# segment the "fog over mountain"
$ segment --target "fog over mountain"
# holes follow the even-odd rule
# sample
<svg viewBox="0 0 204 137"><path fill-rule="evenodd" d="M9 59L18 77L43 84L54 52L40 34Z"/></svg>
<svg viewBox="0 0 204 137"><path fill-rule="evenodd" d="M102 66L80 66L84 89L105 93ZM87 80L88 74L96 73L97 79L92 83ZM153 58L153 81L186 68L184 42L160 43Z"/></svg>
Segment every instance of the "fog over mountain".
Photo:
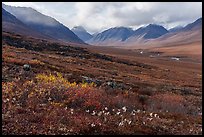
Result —
<svg viewBox="0 0 204 137"><path fill-rule="evenodd" d="M5 9L16 17L22 22L31 28L35 30L53 38L56 39L68 42L81 43L85 43L77 36L68 28L53 18L40 13L36 10L31 8L23 7L18 7L8 6L3 4L3 8Z"/></svg>
<svg viewBox="0 0 204 137"><path fill-rule="evenodd" d="M46 35L42 34L41 33L36 31L25 24L18 19L13 15L8 12L4 9L2 7L2 30L8 32L12 32L18 34L22 34L28 36L44 39L50 39L48 40L54 39Z"/></svg>

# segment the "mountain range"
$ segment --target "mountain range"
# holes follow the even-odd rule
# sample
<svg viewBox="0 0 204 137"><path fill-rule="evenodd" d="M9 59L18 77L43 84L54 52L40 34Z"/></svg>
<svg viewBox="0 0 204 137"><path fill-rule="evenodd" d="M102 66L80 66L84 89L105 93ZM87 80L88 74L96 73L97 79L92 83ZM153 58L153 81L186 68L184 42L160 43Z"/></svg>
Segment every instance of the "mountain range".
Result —
<svg viewBox="0 0 204 137"><path fill-rule="evenodd" d="M155 24L150 24L145 27L138 28L137 30L132 30L131 28L119 27L111 28L100 33L99 33L86 42L92 45L109 46L124 46L145 45L152 45L160 43L161 44L169 43L174 42L186 43L196 41L201 41L202 39L202 18L199 18L194 22L182 27L181 26L173 28L169 30L165 29L163 26Z"/></svg>
<svg viewBox="0 0 204 137"><path fill-rule="evenodd" d="M31 8L24 7L20 7L8 6L4 4L2 4L4 9L13 15L18 19L25 24L30 28L39 32L45 35L53 38L59 40L66 42L70 42L77 43L85 44L83 41L68 28L53 18L45 15Z"/></svg>
<svg viewBox="0 0 204 137"><path fill-rule="evenodd" d="M181 28L175 32L170 32L165 35L162 36L156 39L149 41L149 45L151 43L153 44L155 41L158 45L158 43L161 45L166 44L170 45L172 43L183 44L195 42L202 42L202 18L200 18L198 19L192 23L189 24L182 28Z"/></svg>
<svg viewBox="0 0 204 137"><path fill-rule="evenodd" d="M2 4L3 8L2 9L2 25L3 31L15 32L16 33L28 36L31 36L39 38L50 39L59 41L75 43L82 44L86 44L104 46L123 46L148 45L153 45L169 43L174 42L178 42L182 43L194 41L202 41L202 18L197 19L196 21L187 25L183 27L179 26L168 30L160 25L154 24L150 24L144 27L141 27L135 30L131 28L125 27L123 26L110 28L101 32L96 33L92 35L85 30L82 26L74 26L71 30L55 19L49 16L43 14L34 9L27 7L18 7L10 6Z"/></svg>
<svg viewBox="0 0 204 137"><path fill-rule="evenodd" d="M147 39L151 39L160 37L160 36L165 34L169 32L163 27L155 24L150 24L146 27L142 27L134 31L133 29L124 27L117 27L111 28L100 33L95 36L89 40L87 42L90 44L103 44L104 42L104 45L108 43L106 42L110 42L113 43L117 41L118 43L121 42L132 41L130 40L142 38Z"/></svg>

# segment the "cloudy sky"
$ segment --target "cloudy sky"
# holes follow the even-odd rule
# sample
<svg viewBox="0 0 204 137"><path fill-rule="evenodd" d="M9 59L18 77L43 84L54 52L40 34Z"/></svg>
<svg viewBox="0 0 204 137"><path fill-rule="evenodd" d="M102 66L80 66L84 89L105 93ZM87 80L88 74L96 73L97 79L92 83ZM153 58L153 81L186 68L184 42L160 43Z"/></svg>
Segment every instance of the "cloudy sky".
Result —
<svg viewBox="0 0 204 137"><path fill-rule="evenodd" d="M179 25L183 26L194 21L202 16L202 2L2 2L5 4L14 6L31 7L46 15L51 16L66 26L71 29L72 27L80 25L84 27L87 31L91 33L100 32L111 27L122 26L130 27L134 29L152 23L162 25L168 29Z"/></svg>

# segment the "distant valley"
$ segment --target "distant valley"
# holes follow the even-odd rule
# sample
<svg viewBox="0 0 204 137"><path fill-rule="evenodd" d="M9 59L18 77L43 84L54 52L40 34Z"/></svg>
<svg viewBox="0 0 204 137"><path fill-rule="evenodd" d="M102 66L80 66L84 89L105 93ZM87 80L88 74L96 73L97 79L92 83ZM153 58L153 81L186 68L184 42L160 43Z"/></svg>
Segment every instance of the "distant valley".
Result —
<svg viewBox="0 0 204 137"><path fill-rule="evenodd" d="M44 15L37 11L31 8L19 7L8 6L3 4L4 11L10 13L10 16L15 16L18 21L16 22L21 22L21 29L17 29L20 25L4 19L7 17L3 17L3 30L8 31L12 31L12 28L16 30L16 33L27 35L32 35L36 37L40 36L40 37L48 39L55 39L53 40L68 42L82 44L87 44L95 46L109 46L123 48L141 48L146 47L149 45L153 46L157 45L168 45L172 43L189 43L201 41L202 37L202 17L193 22L183 27L179 26L168 30L160 25L154 24L150 24L145 27L141 27L135 30L124 26L111 28L98 33L94 35L92 35L85 30L82 26L76 26L70 29L51 17ZM27 33L32 30L32 33ZM9 25L12 27L5 27ZM9 16L4 14L3 16ZM25 30L29 29L29 31Z"/></svg>

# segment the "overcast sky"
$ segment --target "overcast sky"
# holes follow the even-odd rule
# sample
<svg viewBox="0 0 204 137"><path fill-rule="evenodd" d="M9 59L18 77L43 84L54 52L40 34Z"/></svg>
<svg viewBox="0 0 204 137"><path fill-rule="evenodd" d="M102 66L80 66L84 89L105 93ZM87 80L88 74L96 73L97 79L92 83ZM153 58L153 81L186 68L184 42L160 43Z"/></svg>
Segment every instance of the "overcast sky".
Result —
<svg viewBox="0 0 204 137"><path fill-rule="evenodd" d="M31 7L46 15L50 16L62 23L66 26L71 29L72 27L80 25L84 27L87 31L91 33L100 32L111 27L122 26L130 27L134 29L152 23L162 25L168 29L179 25L183 26L194 21L202 16L202 2L2 2L7 5L26 7Z"/></svg>

